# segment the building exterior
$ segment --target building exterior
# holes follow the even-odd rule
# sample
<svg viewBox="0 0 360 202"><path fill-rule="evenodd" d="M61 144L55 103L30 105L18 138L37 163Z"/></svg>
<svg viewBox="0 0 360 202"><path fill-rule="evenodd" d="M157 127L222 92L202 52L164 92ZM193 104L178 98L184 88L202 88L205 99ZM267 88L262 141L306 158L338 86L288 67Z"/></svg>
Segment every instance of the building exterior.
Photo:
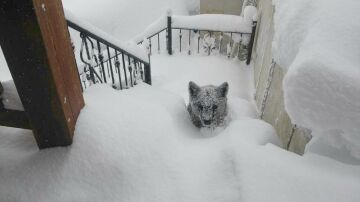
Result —
<svg viewBox="0 0 360 202"><path fill-rule="evenodd" d="M241 13L243 2L245 0L200 0L200 13L203 14L225 14L240 15Z"/></svg>

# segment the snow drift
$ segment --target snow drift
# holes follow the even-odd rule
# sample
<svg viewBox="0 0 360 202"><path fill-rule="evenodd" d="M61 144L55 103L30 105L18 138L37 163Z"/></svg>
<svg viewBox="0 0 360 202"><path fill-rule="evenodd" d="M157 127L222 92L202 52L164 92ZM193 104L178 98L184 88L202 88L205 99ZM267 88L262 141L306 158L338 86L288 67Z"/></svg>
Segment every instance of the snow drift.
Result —
<svg viewBox="0 0 360 202"><path fill-rule="evenodd" d="M188 118L184 101L182 97L165 90L141 84L129 90L117 91L106 85L96 85L89 88L85 93L86 106L81 113L76 127L74 143L71 147L47 149L39 151L30 132L0 128L0 201L36 202L41 201L120 201L129 202L140 201L159 202L163 201L186 202L230 202L247 201L251 202L276 201L281 202L324 201L360 201L358 190L360 186L359 167L346 166L338 162L315 156L299 157L276 146L279 141L272 126L262 121L250 118L234 119L229 126L214 138L202 138L198 129L193 126Z"/></svg>
<svg viewBox="0 0 360 202"><path fill-rule="evenodd" d="M353 145L348 148L353 156L360 159L359 151L360 142L358 137L360 133L360 50L360 16L356 13L360 6L360 2L355 0L348 0L340 2L335 0L295 0L291 1L281 0L274 0L275 8L275 34L273 46L275 60L281 66L288 69L284 81L285 107L293 122L313 130L313 135L329 134L335 130L339 134L353 134Z"/></svg>

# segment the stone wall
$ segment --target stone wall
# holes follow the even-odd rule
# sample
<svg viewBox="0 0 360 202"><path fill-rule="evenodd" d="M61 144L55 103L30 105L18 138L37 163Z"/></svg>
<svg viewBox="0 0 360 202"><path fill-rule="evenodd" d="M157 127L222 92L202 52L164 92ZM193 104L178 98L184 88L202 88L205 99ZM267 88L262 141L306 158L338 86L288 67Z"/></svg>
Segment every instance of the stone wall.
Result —
<svg viewBox="0 0 360 202"><path fill-rule="evenodd" d="M272 59L272 43L274 31L273 24L273 16L274 10L271 0L258 0L259 19L256 38L253 51L253 58L252 58L254 65L255 86L256 90L255 97L256 103L259 110L259 117L273 125L283 143L283 148L284 148L299 154L303 154L306 145L311 137L309 130L304 129L293 124L285 110L282 86L282 81L285 74L284 69L278 66Z"/></svg>

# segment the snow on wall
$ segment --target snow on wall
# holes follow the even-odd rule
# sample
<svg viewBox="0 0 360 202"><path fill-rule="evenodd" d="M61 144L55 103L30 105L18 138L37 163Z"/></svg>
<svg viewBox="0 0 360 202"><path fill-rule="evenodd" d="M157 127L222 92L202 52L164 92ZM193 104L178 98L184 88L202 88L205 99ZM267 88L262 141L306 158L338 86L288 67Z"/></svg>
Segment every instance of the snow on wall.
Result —
<svg viewBox="0 0 360 202"><path fill-rule="evenodd" d="M360 16L356 13L360 6L360 2L353 0L338 1L334 0L295 0L291 1L281 0L272 0L275 7L275 33L273 45L274 58L279 65L288 70L283 83L286 109L293 122L313 130L313 135L328 135L334 131L348 138L352 136L352 144L346 148L353 157L360 159L360 140L358 136L360 132L360 59Z"/></svg>
<svg viewBox="0 0 360 202"><path fill-rule="evenodd" d="M149 62L149 59L146 51L135 44L129 42L127 43L120 41L112 36L103 31L99 29L95 26L83 20L72 13L68 10L64 9L66 19L79 26L85 29L98 36L122 49L139 58L143 60L144 61Z"/></svg>

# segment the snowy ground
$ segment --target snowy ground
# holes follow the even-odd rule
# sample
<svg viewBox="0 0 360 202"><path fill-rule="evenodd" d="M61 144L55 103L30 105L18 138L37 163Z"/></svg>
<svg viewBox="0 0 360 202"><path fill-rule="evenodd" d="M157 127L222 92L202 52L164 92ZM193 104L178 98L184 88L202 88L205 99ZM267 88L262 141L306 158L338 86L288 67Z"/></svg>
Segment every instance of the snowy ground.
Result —
<svg viewBox="0 0 360 202"><path fill-rule="evenodd" d="M251 202L278 201L312 201L316 202L345 201L360 201L360 168L348 165L319 156L308 154L304 158L285 151L277 146L279 141L272 127L265 122L255 119L255 111L251 102L252 69L239 62L216 56L212 57L177 55L172 56L154 55L152 59L153 87L142 84L129 90L117 91L105 85L98 85L89 89L84 93L86 104L80 115L75 132L74 142L71 147L50 149L39 151L30 132L16 129L0 128L0 201L153 201L214 202L247 201ZM191 124L185 106L187 84L190 79L201 84L218 84L224 81L230 81L230 107L232 114L232 122L224 129L219 129L214 137L208 137L209 131L200 131Z"/></svg>
<svg viewBox="0 0 360 202"><path fill-rule="evenodd" d="M30 131L0 127L0 202L27 201L142 201L220 202L242 201L257 202L272 201L276 202L311 201L315 202L360 201L360 166L345 164L326 157L314 154L322 152L310 150L302 157L279 148L279 141L270 125L256 118L256 111L252 103L253 95L252 69L237 61L215 56L210 57L181 55L170 56L153 54L152 62L153 87L141 84L131 90L117 91L105 85L94 86L83 93L87 103L78 120L72 147L50 149L39 151ZM186 14L196 10L198 0L154 0L150 1L136 0L63 0L64 7L120 40L130 39L159 17L171 6L175 14ZM221 128L213 132L195 128L190 121L185 107L187 100L187 84L191 79L201 85L210 84L218 85L226 80L230 85L229 100L231 123L225 128ZM0 81L11 79L0 52ZM348 158L349 154L330 150L325 152L334 153L341 159ZM312 148L318 148L324 153L323 146L314 144ZM346 147L350 144L335 142L340 147Z"/></svg>

